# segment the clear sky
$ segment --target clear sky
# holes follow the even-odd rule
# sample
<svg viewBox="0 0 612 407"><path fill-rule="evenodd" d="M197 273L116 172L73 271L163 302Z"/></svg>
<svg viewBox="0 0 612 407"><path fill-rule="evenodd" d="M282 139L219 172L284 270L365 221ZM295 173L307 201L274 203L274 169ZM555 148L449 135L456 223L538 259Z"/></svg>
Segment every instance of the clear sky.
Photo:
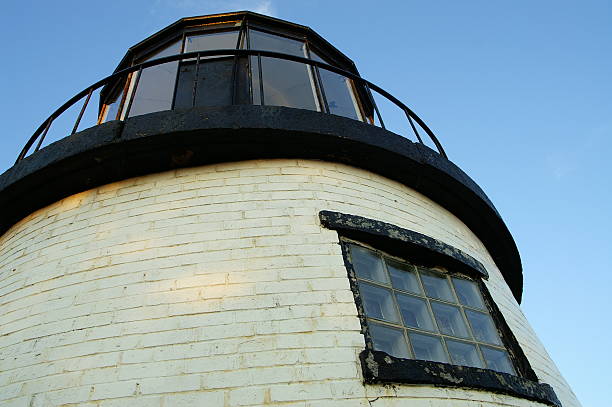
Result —
<svg viewBox="0 0 612 407"><path fill-rule="evenodd" d="M55 1L2 1L2 51L0 117L3 131L0 140L0 173L9 168L28 137L54 109L88 85L111 73L128 47L183 16L249 9L312 27L356 62L361 74L401 99L426 121L442 141L449 156L483 188L503 216L515 238L522 257L525 280L523 311L585 407L609 405L612 323L609 313L612 285L611 210L612 96L612 3L608 1L520 0L503 2L486 0L382 1L201 0Z"/></svg>

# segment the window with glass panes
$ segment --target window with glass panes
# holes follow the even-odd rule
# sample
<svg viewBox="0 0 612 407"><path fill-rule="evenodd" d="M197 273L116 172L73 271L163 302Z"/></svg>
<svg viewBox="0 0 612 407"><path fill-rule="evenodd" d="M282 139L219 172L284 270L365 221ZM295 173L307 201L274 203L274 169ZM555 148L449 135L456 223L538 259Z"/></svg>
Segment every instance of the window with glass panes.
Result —
<svg viewBox="0 0 612 407"><path fill-rule="evenodd" d="M476 282L462 275L452 275L441 270L417 266L350 242L348 247L369 331L374 349L399 358L418 359L494 370L515 375L516 371L504 346Z"/></svg>

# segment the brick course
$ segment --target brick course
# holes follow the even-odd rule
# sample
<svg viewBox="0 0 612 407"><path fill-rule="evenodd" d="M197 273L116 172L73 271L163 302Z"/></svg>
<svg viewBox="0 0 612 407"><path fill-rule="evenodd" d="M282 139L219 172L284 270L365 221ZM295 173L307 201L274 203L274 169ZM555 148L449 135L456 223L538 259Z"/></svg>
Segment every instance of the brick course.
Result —
<svg viewBox="0 0 612 407"><path fill-rule="evenodd" d="M540 379L552 385L564 406L580 405L533 332L487 251L475 235L452 214L414 190L370 172L339 164L305 160L257 160L178 170L134 178L76 194L29 215L0 237L0 404L7 406L213 406L281 405L286 406L413 406L530 406L539 404L512 397L473 390L412 386L363 386L357 355L365 346L336 233L319 226L318 211L331 210L372 218L423 233L461 249L484 264L491 276L486 284Z"/></svg>

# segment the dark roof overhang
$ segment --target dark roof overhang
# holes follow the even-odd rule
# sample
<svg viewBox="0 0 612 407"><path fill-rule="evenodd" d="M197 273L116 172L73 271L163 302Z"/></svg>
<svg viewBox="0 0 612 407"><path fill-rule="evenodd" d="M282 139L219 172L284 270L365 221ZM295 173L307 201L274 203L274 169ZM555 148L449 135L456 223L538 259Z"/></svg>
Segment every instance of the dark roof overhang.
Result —
<svg viewBox="0 0 612 407"><path fill-rule="evenodd" d="M200 27L227 22L234 22L239 23L245 19L249 22L289 32L307 39L325 52L335 60L339 67L357 73L355 65L352 60L309 27L283 20L248 11L239 11L237 12L182 18L129 48L115 70L116 72L131 65L133 58L148 53L154 48L160 47L172 40L179 38L186 29Z"/></svg>

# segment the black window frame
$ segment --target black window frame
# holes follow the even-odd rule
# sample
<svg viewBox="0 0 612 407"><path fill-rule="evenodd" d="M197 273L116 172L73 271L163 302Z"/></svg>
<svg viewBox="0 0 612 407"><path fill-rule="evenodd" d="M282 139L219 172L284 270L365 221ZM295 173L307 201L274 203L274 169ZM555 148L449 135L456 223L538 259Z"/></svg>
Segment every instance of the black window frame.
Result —
<svg viewBox="0 0 612 407"><path fill-rule="evenodd" d="M366 346L360 354L360 359L365 382L372 384L416 384L485 390L535 401L557 407L562 406L552 387L539 381L529 362L484 283L489 276L483 265L472 257L458 249L425 235L387 223L359 216L329 211L320 211L319 216L322 226L337 231L345 265L357 308ZM374 349L358 287L358 282L349 252L348 244L357 244L395 258L403 259L411 264L429 268L444 268L459 276L465 276L476 282L486 305L519 376L481 368L462 366L424 360L399 358Z"/></svg>

